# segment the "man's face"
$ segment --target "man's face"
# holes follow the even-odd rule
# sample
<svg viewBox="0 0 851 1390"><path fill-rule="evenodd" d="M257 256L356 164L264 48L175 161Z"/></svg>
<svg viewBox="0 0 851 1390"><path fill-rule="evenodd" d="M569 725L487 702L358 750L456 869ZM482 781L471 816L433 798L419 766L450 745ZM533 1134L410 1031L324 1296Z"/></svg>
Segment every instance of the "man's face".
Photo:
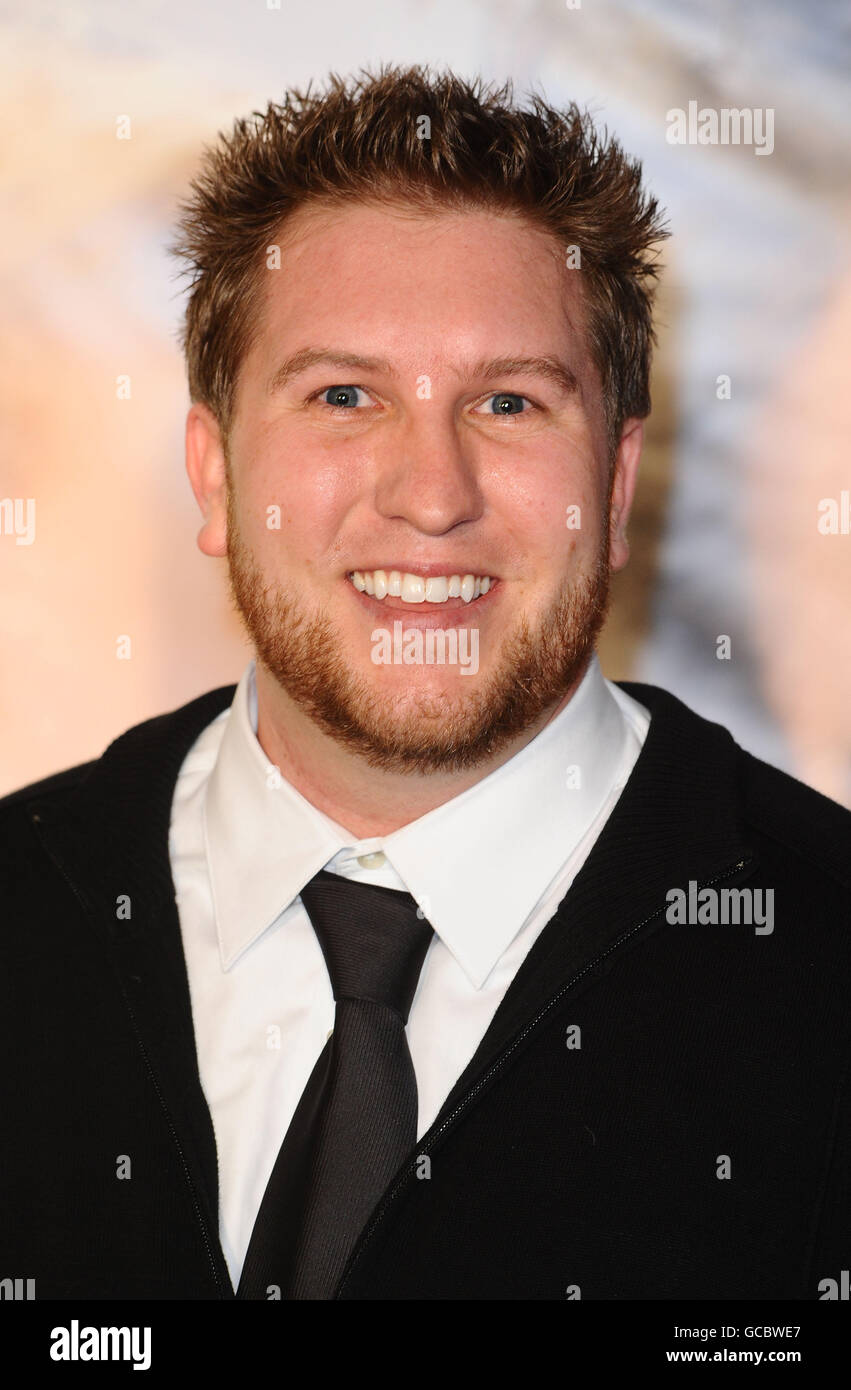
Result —
<svg viewBox="0 0 851 1390"><path fill-rule="evenodd" d="M226 540L233 593L257 650L258 678L275 680L278 694L376 767L421 771L475 766L554 711L581 676L606 610L609 569L626 561L622 536L640 444L639 425L631 449L622 445L615 476L616 540L610 545L608 448L599 382L587 348L578 273L564 268L556 241L524 220L477 210L427 215L357 204L303 208L281 229L281 268L266 270L265 303L257 339L242 364L227 452L230 482L209 499L201 549L221 554Z"/></svg>

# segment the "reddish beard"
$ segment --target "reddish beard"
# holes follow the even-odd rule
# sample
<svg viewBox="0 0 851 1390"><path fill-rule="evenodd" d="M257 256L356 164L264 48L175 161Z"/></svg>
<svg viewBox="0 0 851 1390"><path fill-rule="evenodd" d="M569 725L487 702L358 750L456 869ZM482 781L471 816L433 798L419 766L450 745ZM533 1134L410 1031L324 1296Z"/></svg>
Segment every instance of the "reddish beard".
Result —
<svg viewBox="0 0 851 1390"><path fill-rule="evenodd" d="M375 767L398 772L448 772L474 768L492 757L557 706L582 676L607 613L609 598L608 524L604 528L593 571L562 589L533 628L524 616L502 641L497 663L488 676L458 682L458 699L412 691L409 699L401 703L396 693L383 698L375 684L354 673L334 624L324 613L307 614L279 588L267 584L241 537L230 488L228 492L228 558L231 592L260 660L288 696L324 731Z"/></svg>

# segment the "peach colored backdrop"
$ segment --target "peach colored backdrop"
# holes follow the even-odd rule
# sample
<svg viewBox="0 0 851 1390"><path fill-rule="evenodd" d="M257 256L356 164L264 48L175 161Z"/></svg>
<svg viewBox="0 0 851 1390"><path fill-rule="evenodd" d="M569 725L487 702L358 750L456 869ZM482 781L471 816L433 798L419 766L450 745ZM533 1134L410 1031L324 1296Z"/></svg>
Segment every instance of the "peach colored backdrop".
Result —
<svg viewBox="0 0 851 1390"><path fill-rule="evenodd" d="M587 3L576 8L549 0L407 0L392 4L202 4L116 6L93 0L71 6L45 3L2 23L4 231L0 245L3 371L0 377L0 498L36 502L34 543L0 529L0 793L97 754L129 725L238 677L250 653L228 604L221 564L204 559L194 546L198 520L183 468L184 374L175 336L182 301L164 245L203 141L289 86L382 60L432 62L540 88L549 99L586 102L640 159L672 222L645 472L633 532L635 560L617 587L617 607L602 649L606 673L665 684L702 712L729 725L740 741L842 801L851 801L851 657L848 640L851 535L822 535L817 528L818 503L850 489L851 398L845 383L851 322L851 272L843 250L848 204L847 42L838 11L813 24L804 7L782 4ZM665 113L692 100L714 106L775 108L775 151L670 145ZM732 638L731 661L715 656L721 633ZM731 399L717 398L722 373L731 379ZM121 638L131 638L131 660L117 659ZM118 378L129 377L130 399L117 399ZM129 116L131 139L116 138L121 118Z"/></svg>

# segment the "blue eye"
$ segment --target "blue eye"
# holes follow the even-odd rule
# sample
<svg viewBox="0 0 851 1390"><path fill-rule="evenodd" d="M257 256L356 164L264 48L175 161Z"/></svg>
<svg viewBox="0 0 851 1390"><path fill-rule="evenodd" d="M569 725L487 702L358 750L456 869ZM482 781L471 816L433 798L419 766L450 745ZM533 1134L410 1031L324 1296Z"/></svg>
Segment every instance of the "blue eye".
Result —
<svg viewBox="0 0 851 1390"><path fill-rule="evenodd" d="M492 408L488 413L503 417L529 412L522 409L522 403L528 403L526 398L518 394L501 392L494 394L488 398Z"/></svg>
<svg viewBox="0 0 851 1390"><path fill-rule="evenodd" d="M355 386L335 386L326 390L323 394L323 399L326 404L333 407L350 408L356 406L355 396L359 393L366 394L362 392L362 388Z"/></svg>

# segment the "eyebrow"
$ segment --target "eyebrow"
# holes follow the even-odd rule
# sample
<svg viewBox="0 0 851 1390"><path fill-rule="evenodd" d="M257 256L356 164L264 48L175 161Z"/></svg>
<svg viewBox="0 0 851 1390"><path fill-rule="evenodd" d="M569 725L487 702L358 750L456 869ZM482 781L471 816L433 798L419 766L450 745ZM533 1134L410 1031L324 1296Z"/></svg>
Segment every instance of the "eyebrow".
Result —
<svg viewBox="0 0 851 1390"><path fill-rule="evenodd" d="M394 379L399 375L386 359L343 351L309 347L305 347L295 352L280 364L267 383L267 394L272 395L282 390L292 379L316 365L334 366L343 369L379 372ZM580 384L574 372L565 364L553 357L545 355L528 357L505 357L482 360L470 369L461 369L460 375L470 378L495 378L516 375L537 376L552 382L567 394L581 394Z"/></svg>

